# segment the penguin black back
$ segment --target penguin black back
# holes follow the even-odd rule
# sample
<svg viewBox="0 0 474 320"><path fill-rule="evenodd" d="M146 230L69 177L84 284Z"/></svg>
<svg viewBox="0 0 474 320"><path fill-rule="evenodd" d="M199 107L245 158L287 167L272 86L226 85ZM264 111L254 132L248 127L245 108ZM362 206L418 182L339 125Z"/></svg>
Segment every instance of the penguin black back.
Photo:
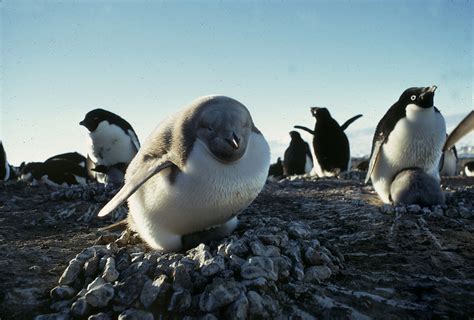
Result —
<svg viewBox="0 0 474 320"><path fill-rule="evenodd" d="M323 172L326 171L346 171L348 168L350 153L349 142L346 135L336 120L332 118L327 108L322 108L312 107L311 111L316 120L314 131L313 145L316 158Z"/></svg>
<svg viewBox="0 0 474 320"><path fill-rule="evenodd" d="M305 170L308 158L312 161L312 156L310 151L309 146L301 137L299 133L295 131L290 131L291 140L290 145L286 150L284 156L283 166L283 170L285 175L301 174L305 174L307 170Z"/></svg>
<svg viewBox="0 0 474 320"><path fill-rule="evenodd" d="M129 130L134 131L130 123L121 117L109 111L100 108L89 111L82 122L81 120L80 124L86 127L91 132L95 130L101 122L105 120L109 122L110 124L114 124L121 128L127 135Z"/></svg>
<svg viewBox="0 0 474 320"><path fill-rule="evenodd" d="M10 169L9 165L7 161L6 153L3 146L3 144L0 140L0 180L4 180L5 181L9 179L10 173Z"/></svg>

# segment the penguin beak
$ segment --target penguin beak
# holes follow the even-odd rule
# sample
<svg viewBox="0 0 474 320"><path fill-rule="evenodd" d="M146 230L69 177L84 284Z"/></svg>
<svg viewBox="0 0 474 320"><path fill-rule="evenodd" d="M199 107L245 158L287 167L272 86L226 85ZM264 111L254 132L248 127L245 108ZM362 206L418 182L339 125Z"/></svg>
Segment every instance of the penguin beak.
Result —
<svg viewBox="0 0 474 320"><path fill-rule="evenodd" d="M424 99L425 95L430 96L432 97L434 94L437 88L436 84L435 86L434 84L433 86L425 88L424 92L420 95L421 99Z"/></svg>
<svg viewBox="0 0 474 320"><path fill-rule="evenodd" d="M84 120L83 119L80 123L79 121L79 125L85 126Z"/></svg>
<svg viewBox="0 0 474 320"><path fill-rule="evenodd" d="M240 145L239 146L240 140L240 138L233 132L231 137L230 138L226 138L225 140L232 148L236 150L239 149Z"/></svg>

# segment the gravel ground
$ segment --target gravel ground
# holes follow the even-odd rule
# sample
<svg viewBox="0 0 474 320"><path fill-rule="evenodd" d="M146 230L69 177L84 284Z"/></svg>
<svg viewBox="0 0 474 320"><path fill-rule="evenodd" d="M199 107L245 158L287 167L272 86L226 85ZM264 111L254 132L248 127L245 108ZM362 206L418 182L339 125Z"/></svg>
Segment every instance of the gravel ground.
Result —
<svg viewBox="0 0 474 320"><path fill-rule="evenodd" d="M279 181L269 181L260 196L240 217L241 225L230 237L199 246L186 252L164 255L146 248L137 235L127 232L115 234L98 234L97 229L121 218L127 213L124 207L105 221L94 216L99 208L114 194L114 190L94 185L78 188L54 190L45 186L33 187L18 183L0 185L0 305L0 319L58 319L81 318L88 319L229 318L233 319L284 318L306 319L319 318L380 318L389 319L473 318L474 312L474 178L457 177L443 180L443 188L447 193L447 206L423 208L417 206L382 206L371 187L363 184L363 172L354 172L342 178L322 179L294 177Z"/></svg>

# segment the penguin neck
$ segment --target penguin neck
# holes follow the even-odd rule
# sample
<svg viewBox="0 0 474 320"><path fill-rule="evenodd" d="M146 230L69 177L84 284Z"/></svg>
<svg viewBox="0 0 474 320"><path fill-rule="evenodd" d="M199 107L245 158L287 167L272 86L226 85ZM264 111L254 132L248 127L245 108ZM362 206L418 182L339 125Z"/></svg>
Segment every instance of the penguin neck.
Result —
<svg viewBox="0 0 474 320"><path fill-rule="evenodd" d="M430 121L431 119L434 115L434 107L426 108L422 108L414 104L408 104L406 108L406 117L410 122L414 122L418 123L423 122Z"/></svg>

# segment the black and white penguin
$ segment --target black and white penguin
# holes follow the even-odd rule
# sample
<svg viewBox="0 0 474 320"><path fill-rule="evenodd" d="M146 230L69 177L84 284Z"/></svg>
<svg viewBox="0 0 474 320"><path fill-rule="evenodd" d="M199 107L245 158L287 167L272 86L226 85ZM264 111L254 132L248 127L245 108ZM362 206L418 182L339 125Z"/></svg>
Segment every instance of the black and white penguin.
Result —
<svg viewBox="0 0 474 320"><path fill-rule="evenodd" d="M4 149L2 141L0 139L0 180L2 181L6 181L10 179L10 175L11 167L8 162L7 159L6 153Z"/></svg>
<svg viewBox="0 0 474 320"><path fill-rule="evenodd" d="M474 177L474 161L470 161L464 164L464 174L468 177Z"/></svg>
<svg viewBox="0 0 474 320"><path fill-rule="evenodd" d="M138 232L141 238L152 248L166 252L175 251L194 245L199 241L217 236L221 237L231 234L238 224L237 215L247 207L257 196L266 182L270 160L269 146L261 132L257 129L247 108L239 102L231 98L223 96L205 96L194 101L190 105L161 124L153 131L127 169L124 186L106 206L99 212L99 217L108 214L128 199L129 212L128 219L129 227Z"/></svg>
<svg viewBox="0 0 474 320"><path fill-rule="evenodd" d="M394 205L403 204L408 205L417 204L423 207L445 204L445 196L441 189L439 181L435 178L419 168L407 168L396 174L396 175L390 187L390 197Z"/></svg>
<svg viewBox="0 0 474 320"><path fill-rule="evenodd" d="M332 118L327 108L312 107L311 112L316 120L314 130L301 126L294 126L294 128L305 130L313 135L313 145L314 153L316 158L314 164L314 170L317 175L321 177L328 176L334 176L342 172L350 170L350 148L348 139L344 131L350 124L362 116L362 115L355 116L346 121L341 127L336 120Z"/></svg>
<svg viewBox="0 0 474 320"><path fill-rule="evenodd" d="M455 146L452 146L451 148L443 152L440 163L440 175L443 176L453 176L457 174L457 166L458 158L457 151Z"/></svg>
<svg viewBox="0 0 474 320"><path fill-rule="evenodd" d="M77 152L67 152L69 153L64 153L56 155L47 159L45 162L46 162L53 160L66 160L85 168L86 166L86 157Z"/></svg>
<svg viewBox="0 0 474 320"><path fill-rule="evenodd" d="M366 184L370 178L374 188L384 203L391 203L390 192L391 185L396 175L403 170L409 168L418 168L425 172L439 183L440 179L438 170L442 151L443 144L446 138L446 128L444 118L434 104L434 94L437 86L429 87L416 87L405 90L396 103L392 105L377 125L373 140L369 168L366 178Z"/></svg>
<svg viewBox="0 0 474 320"><path fill-rule="evenodd" d="M54 160L49 160L45 162L34 162L28 163L22 168L21 179L25 181L30 182L34 185L45 184L56 187L61 186L65 187L80 184L87 184L87 174L85 168L84 168L77 164L67 160L56 159Z"/></svg>
<svg viewBox="0 0 474 320"><path fill-rule="evenodd" d="M271 164L269 168L269 171L268 176L279 177L283 176L283 163L280 157L279 156L276 162L276 163Z"/></svg>
<svg viewBox="0 0 474 320"><path fill-rule="evenodd" d="M88 129L91 141L88 156L93 163L93 167L99 166L112 167L123 162L128 165L133 158L137 153L140 147L139 141L137 136L131 125L125 120L119 116L109 111L102 109L94 109L86 114L85 118L79 123ZM107 178L105 173L93 173L99 182L105 182Z"/></svg>
<svg viewBox="0 0 474 320"><path fill-rule="evenodd" d="M294 130L290 132L291 139L289 147L286 150L284 154L283 167L283 171L284 175L289 175L302 174L309 173L313 166L313 162L311 152L308 144L302 139L300 134Z"/></svg>

